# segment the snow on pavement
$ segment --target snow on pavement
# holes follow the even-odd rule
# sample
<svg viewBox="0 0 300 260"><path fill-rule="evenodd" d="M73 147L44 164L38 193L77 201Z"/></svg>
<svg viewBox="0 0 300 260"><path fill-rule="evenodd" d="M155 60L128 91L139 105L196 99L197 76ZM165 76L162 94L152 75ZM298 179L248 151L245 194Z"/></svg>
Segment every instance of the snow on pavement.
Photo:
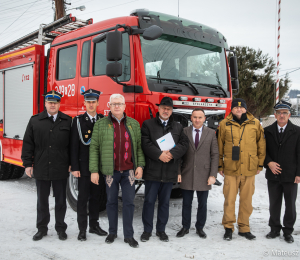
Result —
<svg viewBox="0 0 300 260"><path fill-rule="evenodd" d="M215 186L209 194L207 223L204 229L207 234L207 239L200 239L195 232L195 224L197 204L197 198L193 201L192 224L189 234L182 238L177 238L176 233L181 229L181 199L170 199L170 217L166 229L170 242L161 242L155 235L155 229L149 242L143 243L139 239L143 231L143 227L141 218L143 203L143 188L139 191L135 199L134 229L135 233L134 237L139 243L139 248L135 249L124 243L122 227L122 207L119 201L119 220L118 237L113 244L108 245L104 242L105 238L92 234L87 233L87 241L81 242L77 240L78 230L75 212L68 206L66 217L68 240L60 241L54 229L54 197L49 198L51 219L49 227L48 235L39 241L33 241L32 237L36 231L35 225L36 219L36 190L34 181L25 176L18 180L0 181L0 259L33 259L37 260L42 259L64 260L99 259L190 259L272 259L281 259L300 258L300 214L298 214L293 235L295 241L292 245L285 242L282 235L278 238L271 240L266 239L265 235L269 232L268 220L269 216L268 207L268 192L263 172L256 177L256 189L253 198L253 213L250 219L251 232L257 237L255 241L249 241L237 235L237 228L233 235L233 240L229 242L223 240L224 230L221 224L223 213L223 186L219 187ZM103 229L108 230L108 222L106 212L101 212L100 217L100 224ZM300 201L298 198L297 203L298 213L300 209ZM237 214L238 199L235 207ZM223 183L223 178L219 176L219 180Z"/></svg>

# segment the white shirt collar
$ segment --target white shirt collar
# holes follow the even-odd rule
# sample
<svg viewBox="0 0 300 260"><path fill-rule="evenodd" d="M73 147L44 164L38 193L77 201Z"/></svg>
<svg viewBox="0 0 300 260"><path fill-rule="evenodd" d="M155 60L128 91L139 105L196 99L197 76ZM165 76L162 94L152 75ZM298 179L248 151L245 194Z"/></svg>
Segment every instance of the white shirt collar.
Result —
<svg viewBox="0 0 300 260"><path fill-rule="evenodd" d="M54 116L53 114L53 119L55 122L58 114L57 112ZM51 116L47 111L48 117L52 117Z"/></svg>
<svg viewBox="0 0 300 260"><path fill-rule="evenodd" d="M96 122L97 120L97 112L93 118L88 112L86 112L89 117L91 121L92 122L93 122L92 120L94 117Z"/></svg>
<svg viewBox="0 0 300 260"><path fill-rule="evenodd" d="M281 127L277 124L278 131L280 134L280 128L283 128L283 132L284 132L286 127L287 127L287 123L285 126Z"/></svg>
<svg viewBox="0 0 300 260"><path fill-rule="evenodd" d="M163 125L164 122L166 122L166 126L167 124L169 120L170 119L164 120L160 118L160 119Z"/></svg>
<svg viewBox="0 0 300 260"><path fill-rule="evenodd" d="M203 124L202 127L198 130L200 130L199 133L201 133L203 129ZM193 132L197 129L197 127L196 129L193 125Z"/></svg>

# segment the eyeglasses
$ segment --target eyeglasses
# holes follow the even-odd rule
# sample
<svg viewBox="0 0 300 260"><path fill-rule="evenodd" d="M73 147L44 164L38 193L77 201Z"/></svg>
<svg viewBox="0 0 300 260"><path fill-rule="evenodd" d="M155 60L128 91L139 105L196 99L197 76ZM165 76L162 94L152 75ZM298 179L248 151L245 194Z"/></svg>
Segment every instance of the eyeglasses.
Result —
<svg viewBox="0 0 300 260"><path fill-rule="evenodd" d="M281 115L286 116L290 113L288 112L282 112L276 111L276 115Z"/></svg>
<svg viewBox="0 0 300 260"><path fill-rule="evenodd" d="M110 106L114 107L117 106L119 107L124 105L124 103L110 103Z"/></svg>

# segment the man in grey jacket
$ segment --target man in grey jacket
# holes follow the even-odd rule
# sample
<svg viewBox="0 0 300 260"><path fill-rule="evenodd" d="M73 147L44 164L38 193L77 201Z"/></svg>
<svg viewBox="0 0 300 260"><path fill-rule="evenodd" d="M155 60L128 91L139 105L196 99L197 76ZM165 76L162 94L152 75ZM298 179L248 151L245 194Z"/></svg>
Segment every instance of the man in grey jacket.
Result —
<svg viewBox="0 0 300 260"><path fill-rule="evenodd" d="M200 108L197 108L193 110L191 117L192 126L184 128L184 132L187 136L189 140L189 147L187 152L182 159L182 163L179 167L179 182L181 182L180 188L182 189L183 198L182 213L182 229L177 233L177 237L182 237L189 233L189 229L191 225L191 213L194 191L197 191L198 202L198 206L196 228L196 233L202 238L206 238L206 234L203 230L206 221L207 213L207 205L208 191L211 189L211 185L215 183L218 170L218 160L219 156L218 147L215 131L203 125L206 119L204 110Z"/></svg>

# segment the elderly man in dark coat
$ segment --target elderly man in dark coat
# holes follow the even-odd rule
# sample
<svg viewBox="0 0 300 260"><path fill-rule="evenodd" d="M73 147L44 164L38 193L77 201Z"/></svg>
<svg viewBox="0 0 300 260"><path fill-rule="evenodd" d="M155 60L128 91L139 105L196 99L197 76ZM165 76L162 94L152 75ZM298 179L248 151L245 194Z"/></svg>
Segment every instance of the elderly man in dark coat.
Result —
<svg viewBox="0 0 300 260"><path fill-rule="evenodd" d="M33 237L34 242L41 239L47 235L48 225L50 221L49 202L50 188L53 187L53 192L55 196L55 228L60 240L67 240L67 235L66 233L67 225L64 221L66 210L66 191L67 179L69 175L69 141L72 118L69 116L59 111L61 96L58 92L50 91L45 94L45 104L46 110L36 115L32 116L29 122L24 136L21 159L22 159L26 174L30 177L35 177L37 189L37 222L36 224L38 231Z"/></svg>
<svg viewBox="0 0 300 260"><path fill-rule="evenodd" d="M218 171L218 166L219 154L217 140L215 131L203 125L206 119L204 110L200 108L197 108L192 111L191 120L194 125L184 128L184 132L187 136L189 140L189 148L186 154L183 156L182 163L179 168L179 181L181 181L180 187L182 190L183 197L182 216L182 229L177 233L177 237L182 237L189 233L189 229L191 225L191 214L194 191L196 191L198 199L197 221L195 225L196 227L196 233L202 238L206 238L206 234L203 230L206 221L207 213L207 204L208 192L211 188L211 185L215 183Z"/></svg>
<svg viewBox="0 0 300 260"><path fill-rule="evenodd" d="M291 104L284 101L279 101L274 108L277 121L264 129L266 141L266 157L264 162L264 166L266 169L266 178L268 181L269 200L270 204L269 209L270 213L269 224L271 230L266 236L269 240L280 236L281 228L283 231L283 235L286 242L291 243L295 242L292 236L294 224L296 220L296 203L298 184L300 181L300 128L289 121ZM285 212L283 220L284 228L280 222L282 199L283 195L285 202Z"/></svg>
<svg viewBox="0 0 300 260"><path fill-rule="evenodd" d="M141 237L141 242L147 242L152 235L153 225L154 209L156 200L158 197L158 208L156 230L156 234L160 239L161 241L168 242L169 240L168 236L165 232L165 228L168 221L169 213L169 201L173 185L178 179L178 164L181 158L186 152L188 148L188 140L186 136L183 132L183 128L181 124L174 121L172 114L173 110L173 100L169 97L164 97L158 105L159 107L156 117L145 121L142 126L142 146L146 159L146 166L144 171L143 178L145 181L145 198L143 208L142 219L144 227L144 231ZM163 151L160 148L157 142L158 139L166 135L167 134L171 134L175 144L175 146L169 150Z"/></svg>

